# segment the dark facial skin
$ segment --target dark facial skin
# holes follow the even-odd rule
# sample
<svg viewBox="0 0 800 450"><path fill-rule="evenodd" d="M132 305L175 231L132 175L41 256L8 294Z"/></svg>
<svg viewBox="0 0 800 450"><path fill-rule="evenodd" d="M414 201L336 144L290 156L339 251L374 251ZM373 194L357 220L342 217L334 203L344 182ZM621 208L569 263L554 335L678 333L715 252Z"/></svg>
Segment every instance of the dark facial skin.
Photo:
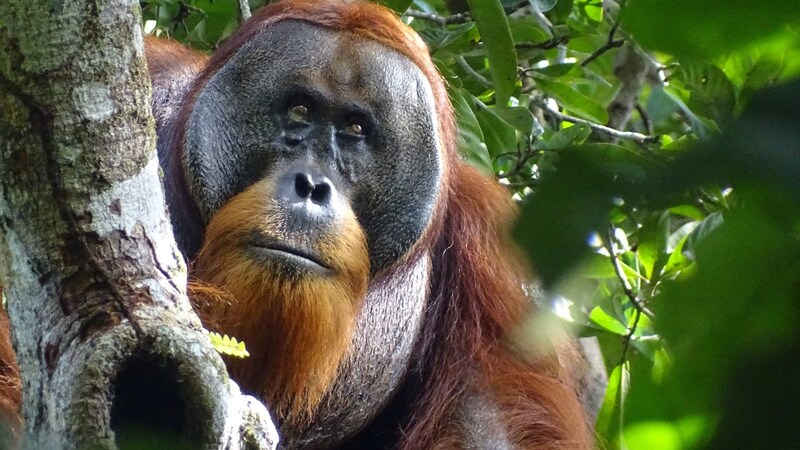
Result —
<svg viewBox="0 0 800 450"><path fill-rule="evenodd" d="M273 25L238 51L205 85L197 96L187 125L184 160L190 192L205 221L230 198L265 176L293 168L293 172L325 179L335 191L349 200L359 222L366 232L372 274L390 266L408 251L423 233L430 221L441 179L441 167L433 102L430 86L420 70L407 58L380 44L357 36L336 32L302 21L286 20Z"/></svg>

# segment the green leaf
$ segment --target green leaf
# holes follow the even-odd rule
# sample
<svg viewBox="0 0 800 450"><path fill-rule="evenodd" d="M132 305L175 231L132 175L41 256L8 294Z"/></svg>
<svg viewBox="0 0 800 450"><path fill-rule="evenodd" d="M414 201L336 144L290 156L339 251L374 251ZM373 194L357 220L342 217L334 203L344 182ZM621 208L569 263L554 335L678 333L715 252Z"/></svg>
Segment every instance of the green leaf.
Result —
<svg viewBox="0 0 800 450"><path fill-rule="evenodd" d="M796 269L800 254L800 246L792 231L776 219L778 214L794 218L795 223L800 214L796 203L771 191L751 197L755 200L726 214L725 222L709 233L696 247L696 269L691 274L663 288L663 293L653 305L658 318L659 332L669 341L674 357L674 371L670 380L679 396L675 399L685 411L704 413L716 410L721 406L721 396L732 391L737 398L745 393L736 390L728 391L727 386L733 369L737 363L779 348L788 341L796 340L800 329L800 310L796 291L800 278ZM752 422L760 421L756 416L771 410L766 408L748 413ZM758 434L762 442L771 433L765 431ZM781 206L774 212L767 205L771 202ZM774 409L773 417L777 420L783 412ZM751 443L741 448L754 448ZM750 395L759 395L756 388ZM782 445L775 448L789 448Z"/></svg>
<svg viewBox="0 0 800 450"><path fill-rule="evenodd" d="M506 105L517 83L517 58L508 21L502 6L499 2L492 0L468 0L472 16L477 24L482 40L485 44L491 72L496 91L496 104L501 105Z"/></svg>
<svg viewBox="0 0 800 450"><path fill-rule="evenodd" d="M229 2L210 0L193 0L190 5L196 9L200 10L207 14L212 13L220 14L230 16L235 16L238 12L238 6L233 2Z"/></svg>
<svg viewBox="0 0 800 450"><path fill-rule="evenodd" d="M698 244L702 242L708 235L724 223L723 216L720 212L713 212L700 222L700 223L687 237L686 242L683 247L683 252L687 257L694 258L694 252Z"/></svg>
<svg viewBox="0 0 800 450"><path fill-rule="evenodd" d="M434 53L443 50L456 53L462 53L467 51L472 45L472 39L477 39L478 33L475 25L472 21L467 23L461 24L446 29L438 28L428 28L420 32L421 35L430 49L431 53Z"/></svg>
<svg viewBox="0 0 800 450"><path fill-rule="evenodd" d="M590 318L595 324L608 331L621 336L625 336L629 332L625 325L602 309L601 307L594 307L590 313Z"/></svg>
<svg viewBox="0 0 800 450"><path fill-rule="evenodd" d="M525 199L513 236L528 253L546 289L551 287L567 274L589 253L593 253L587 242L593 231L603 229L608 219L608 212L612 205L612 183L608 181L608 176L593 159L577 152L562 152L555 172L543 174L541 182L532 196Z"/></svg>
<svg viewBox="0 0 800 450"><path fill-rule="evenodd" d="M699 117L692 109L688 107L674 87L670 86L668 88L663 90L663 92L687 117L689 119L692 126L692 130L697 136L702 138L708 136L711 130L711 127ZM687 139L684 135L681 140Z"/></svg>
<svg viewBox="0 0 800 450"><path fill-rule="evenodd" d="M670 241L676 240L674 246L662 271L662 277L668 277L679 273L685 269L691 267L692 261L687 258L683 251L684 246L690 232L697 223L693 222L683 226L671 236Z"/></svg>
<svg viewBox="0 0 800 450"><path fill-rule="evenodd" d="M521 18L509 18L508 20L513 39L515 43L520 43L524 42L529 43L538 43L550 39L550 37L546 31L542 29L537 20L530 16L526 16Z"/></svg>
<svg viewBox="0 0 800 450"><path fill-rule="evenodd" d="M586 0L579 3L582 12L585 17L592 21L596 23L600 23L603 18L603 7L601 0Z"/></svg>
<svg viewBox="0 0 800 450"><path fill-rule="evenodd" d="M484 142L484 136L479 122L472 109L465 98L465 96L475 99L470 93L462 89L454 89L451 84L448 84L448 90L454 109L456 116L460 141L460 149L470 163L487 175L492 176L494 175L491 159L488 148Z"/></svg>
<svg viewBox="0 0 800 450"><path fill-rule="evenodd" d="M627 184L639 184L644 183L650 179L655 173L663 168L663 164L656 160L646 155L617 144L603 143L588 143L579 147L578 150L590 154L599 160L606 171L614 174L614 177L622 177Z"/></svg>
<svg viewBox="0 0 800 450"><path fill-rule="evenodd" d="M648 217L642 224L639 234L638 248L637 252L640 262L645 270L645 275L651 279L657 279L660 272L667 260L668 256L666 250L670 229L670 216L669 212L662 212Z"/></svg>
<svg viewBox="0 0 800 450"><path fill-rule="evenodd" d="M695 220L701 220L705 218L705 215L697 206L685 204L687 205L680 205L669 208L669 211L674 214L682 216Z"/></svg>
<svg viewBox="0 0 800 450"><path fill-rule="evenodd" d="M559 150L569 148L574 145L583 143L588 138L591 133L591 129L588 125L582 124L576 124L554 132L550 131L546 132L536 143L534 147L538 150Z"/></svg>
<svg viewBox="0 0 800 450"><path fill-rule="evenodd" d="M745 91L754 91L778 80L784 66L783 61L786 50L778 47L764 45L749 49L732 55L724 64L723 70L730 80Z"/></svg>
<svg viewBox="0 0 800 450"><path fill-rule="evenodd" d="M404 13L411 5L413 2L413 0L379 0L378 3L390 8L400 14Z"/></svg>
<svg viewBox="0 0 800 450"><path fill-rule="evenodd" d="M541 134L542 130L541 126L528 108L522 107L496 107L493 111L504 120L524 136L528 138Z"/></svg>
<svg viewBox="0 0 800 450"><path fill-rule="evenodd" d="M576 72L580 75L580 71L575 69L579 66L574 63L558 63L556 64L550 64L542 68L536 69L536 72L553 78L557 78Z"/></svg>
<svg viewBox="0 0 800 450"><path fill-rule="evenodd" d="M600 435L605 437L610 442L614 442L618 441L621 428L625 397L627 394L629 381L628 363L613 367L609 375L607 388L603 404L598 414L596 425L596 429ZM605 448L604 444L601 448Z"/></svg>
<svg viewBox="0 0 800 450"><path fill-rule="evenodd" d="M554 25L565 23L572 11L573 5L573 0L559 0L553 8L548 12L547 16L548 16Z"/></svg>
<svg viewBox="0 0 800 450"><path fill-rule="evenodd" d="M595 122L605 124L608 120L608 115L606 109L601 105L591 98L578 91L573 87L558 81L545 79L544 77L536 77L536 85L540 88L547 94L557 99L563 107L573 112L577 115Z"/></svg>
<svg viewBox="0 0 800 450"><path fill-rule="evenodd" d="M689 100L687 106L696 113L713 120L719 125L726 124L731 121L736 103L736 94L732 84L722 70L712 64L681 64L680 69L673 75L673 80L682 82L684 87L689 93Z"/></svg>
<svg viewBox="0 0 800 450"><path fill-rule="evenodd" d="M490 155L495 158L500 155L516 150L517 143L516 132L513 126L507 122L492 109L473 96L475 107L475 114L485 139L485 143Z"/></svg>
<svg viewBox="0 0 800 450"><path fill-rule="evenodd" d="M605 279L616 279L616 274L614 267L609 257L609 256L598 253L591 253L584 260L580 267L580 275L588 278Z"/></svg>
<svg viewBox="0 0 800 450"><path fill-rule="evenodd" d="M684 448L679 431L673 423L658 421L645 421L636 423L625 428L624 433L625 440L628 449L635 450L683 450Z"/></svg>
<svg viewBox="0 0 800 450"><path fill-rule="evenodd" d="M622 18L623 28L634 36L644 46L681 57L711 58L725 54L743 46L769 38L788 24L800 24L800 7L796 1L778 0L764 0L757 2L746 0L671 0L633 0L628 3Z"/></svg>
<svg viewBox="0 0 800 450"><path fill-rule="evenodd" d="M209 340L214 349L221 354L232 356L240 358L245 358L250 356L248 351L246 350L244 342L238 342L236 338L214 332L209 332Z"/></svg>

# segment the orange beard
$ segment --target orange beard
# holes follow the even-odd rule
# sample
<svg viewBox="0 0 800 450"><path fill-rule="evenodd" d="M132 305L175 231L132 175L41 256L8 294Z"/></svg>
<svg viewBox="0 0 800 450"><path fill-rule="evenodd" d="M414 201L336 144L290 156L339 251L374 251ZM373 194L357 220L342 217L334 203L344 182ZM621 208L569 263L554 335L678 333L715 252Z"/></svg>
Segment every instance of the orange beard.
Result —
<svg viewBox="0 0 800 450"><path fill-rule="evenodd" d="M244 390L263 397L282 423L306 424L335 379L340 365L346 357L368 282L369 266L365 235L345 201L339 197L335 201L341 202L339 220L328 232L314 235L286 232L286 219L274 201L272 180L263 180L232 199L213 216L206 230L204 245L193 264L192 275L199 281L190 283L190 293L194 304L208 328L244 341L251 356L245 359L229 358L226 364L232 376ZM303 242L316 253L322 263L330 269L329 273L319 273L256 258L248 251L248 236L255 231L287 243Z"/></svg>

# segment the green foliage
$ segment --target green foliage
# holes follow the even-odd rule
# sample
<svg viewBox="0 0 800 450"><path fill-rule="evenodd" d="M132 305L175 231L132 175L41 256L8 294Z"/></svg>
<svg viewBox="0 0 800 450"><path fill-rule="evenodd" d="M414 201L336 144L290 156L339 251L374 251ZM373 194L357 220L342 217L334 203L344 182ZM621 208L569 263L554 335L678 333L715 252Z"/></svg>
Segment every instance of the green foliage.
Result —
<svg viewBox="0 0 800 450"><path fill-rule="evenodd" d="M631 0L623 17L625 29L632 33L638 42L653 50L657 50L681 57L711 59L732 54L733 52L787 31L785 25L800 22L800 9L795 2L782 0L763 0L755 4L746 0L674 0L667 2L659 0ZM796 53L798 49L796 45L792 51Z"/></svg>
<svg viewBox="0 0 800 450"><path fill-rule="evenodd" d="M482 0L469 0L470 10L480 32L480 38L485 47L485 53L488 67L493 79L498 102L503 104L507 103L517 81L516 70L516 54L509 25L501 3Z"/></svg>
<svg viewBox="0 0 800 450"><path fill-rule="evenodd" d="M239 358L245 358L250 356L249 352L246 350L245 343L237 341L236 337L231 337L227 335L221 335L215 332L209 332L209 340L214 349L221 354L232 356Z"/></svg>
<svg viewBox="0 0 800 450"><path fill-rule="evenodd" d="M205 50L216 48L218 44L238 28L239 22L238 0L140 0L146 32L153 35L169 37L186 43L195 48ZM250 9L256 9L269 2L265 0L249 0Z"/></svg>
<svg viewBox="0 0 800 450"><path fill-rule="evenodd" d="M379 3L401 13L408 9L408 8L413 2L413 0L381 0L377 3Z"/></svg>
<svg viewBox="0 0 800 450"><path fill-rule="evenodd" d="M539 0L401 1L382 1L394 9L422 36L445 79L457 115L461 151L467 160L508 187L523 207L515 235L528 253L548 293L580 334L599 338L611 382L596 427L606 449L795 448L799 418L793 412L800 403L800 290L800 126L800 9L793 1L661 0ZM202 48L213 48L237 26L236 1L143 0L146 20L152 20L156 30ZM466 15L446 8L459 2L470 5Z"/></svg>

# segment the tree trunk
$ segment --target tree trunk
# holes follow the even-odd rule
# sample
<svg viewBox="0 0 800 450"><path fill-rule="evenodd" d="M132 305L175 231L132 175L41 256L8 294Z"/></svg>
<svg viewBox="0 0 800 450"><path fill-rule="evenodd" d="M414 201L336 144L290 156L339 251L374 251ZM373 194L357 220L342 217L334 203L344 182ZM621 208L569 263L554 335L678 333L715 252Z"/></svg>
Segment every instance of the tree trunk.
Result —
<svg viewBox="0 0 800 450"><path fill-rule="evenodd" d="M276 435L266 410L259 402L239 394L191 308L185 292L186 271L167 220L156 155L154 127L149 104L149 83L144 61L138 2L115 0L1 0L0 9L0 267L24 389L25 448L37 449L114 448L119 442L146 438L139 430L154 431L161 443L150 448L166 448L167 437L182 448L275 448Z"/></svg>

